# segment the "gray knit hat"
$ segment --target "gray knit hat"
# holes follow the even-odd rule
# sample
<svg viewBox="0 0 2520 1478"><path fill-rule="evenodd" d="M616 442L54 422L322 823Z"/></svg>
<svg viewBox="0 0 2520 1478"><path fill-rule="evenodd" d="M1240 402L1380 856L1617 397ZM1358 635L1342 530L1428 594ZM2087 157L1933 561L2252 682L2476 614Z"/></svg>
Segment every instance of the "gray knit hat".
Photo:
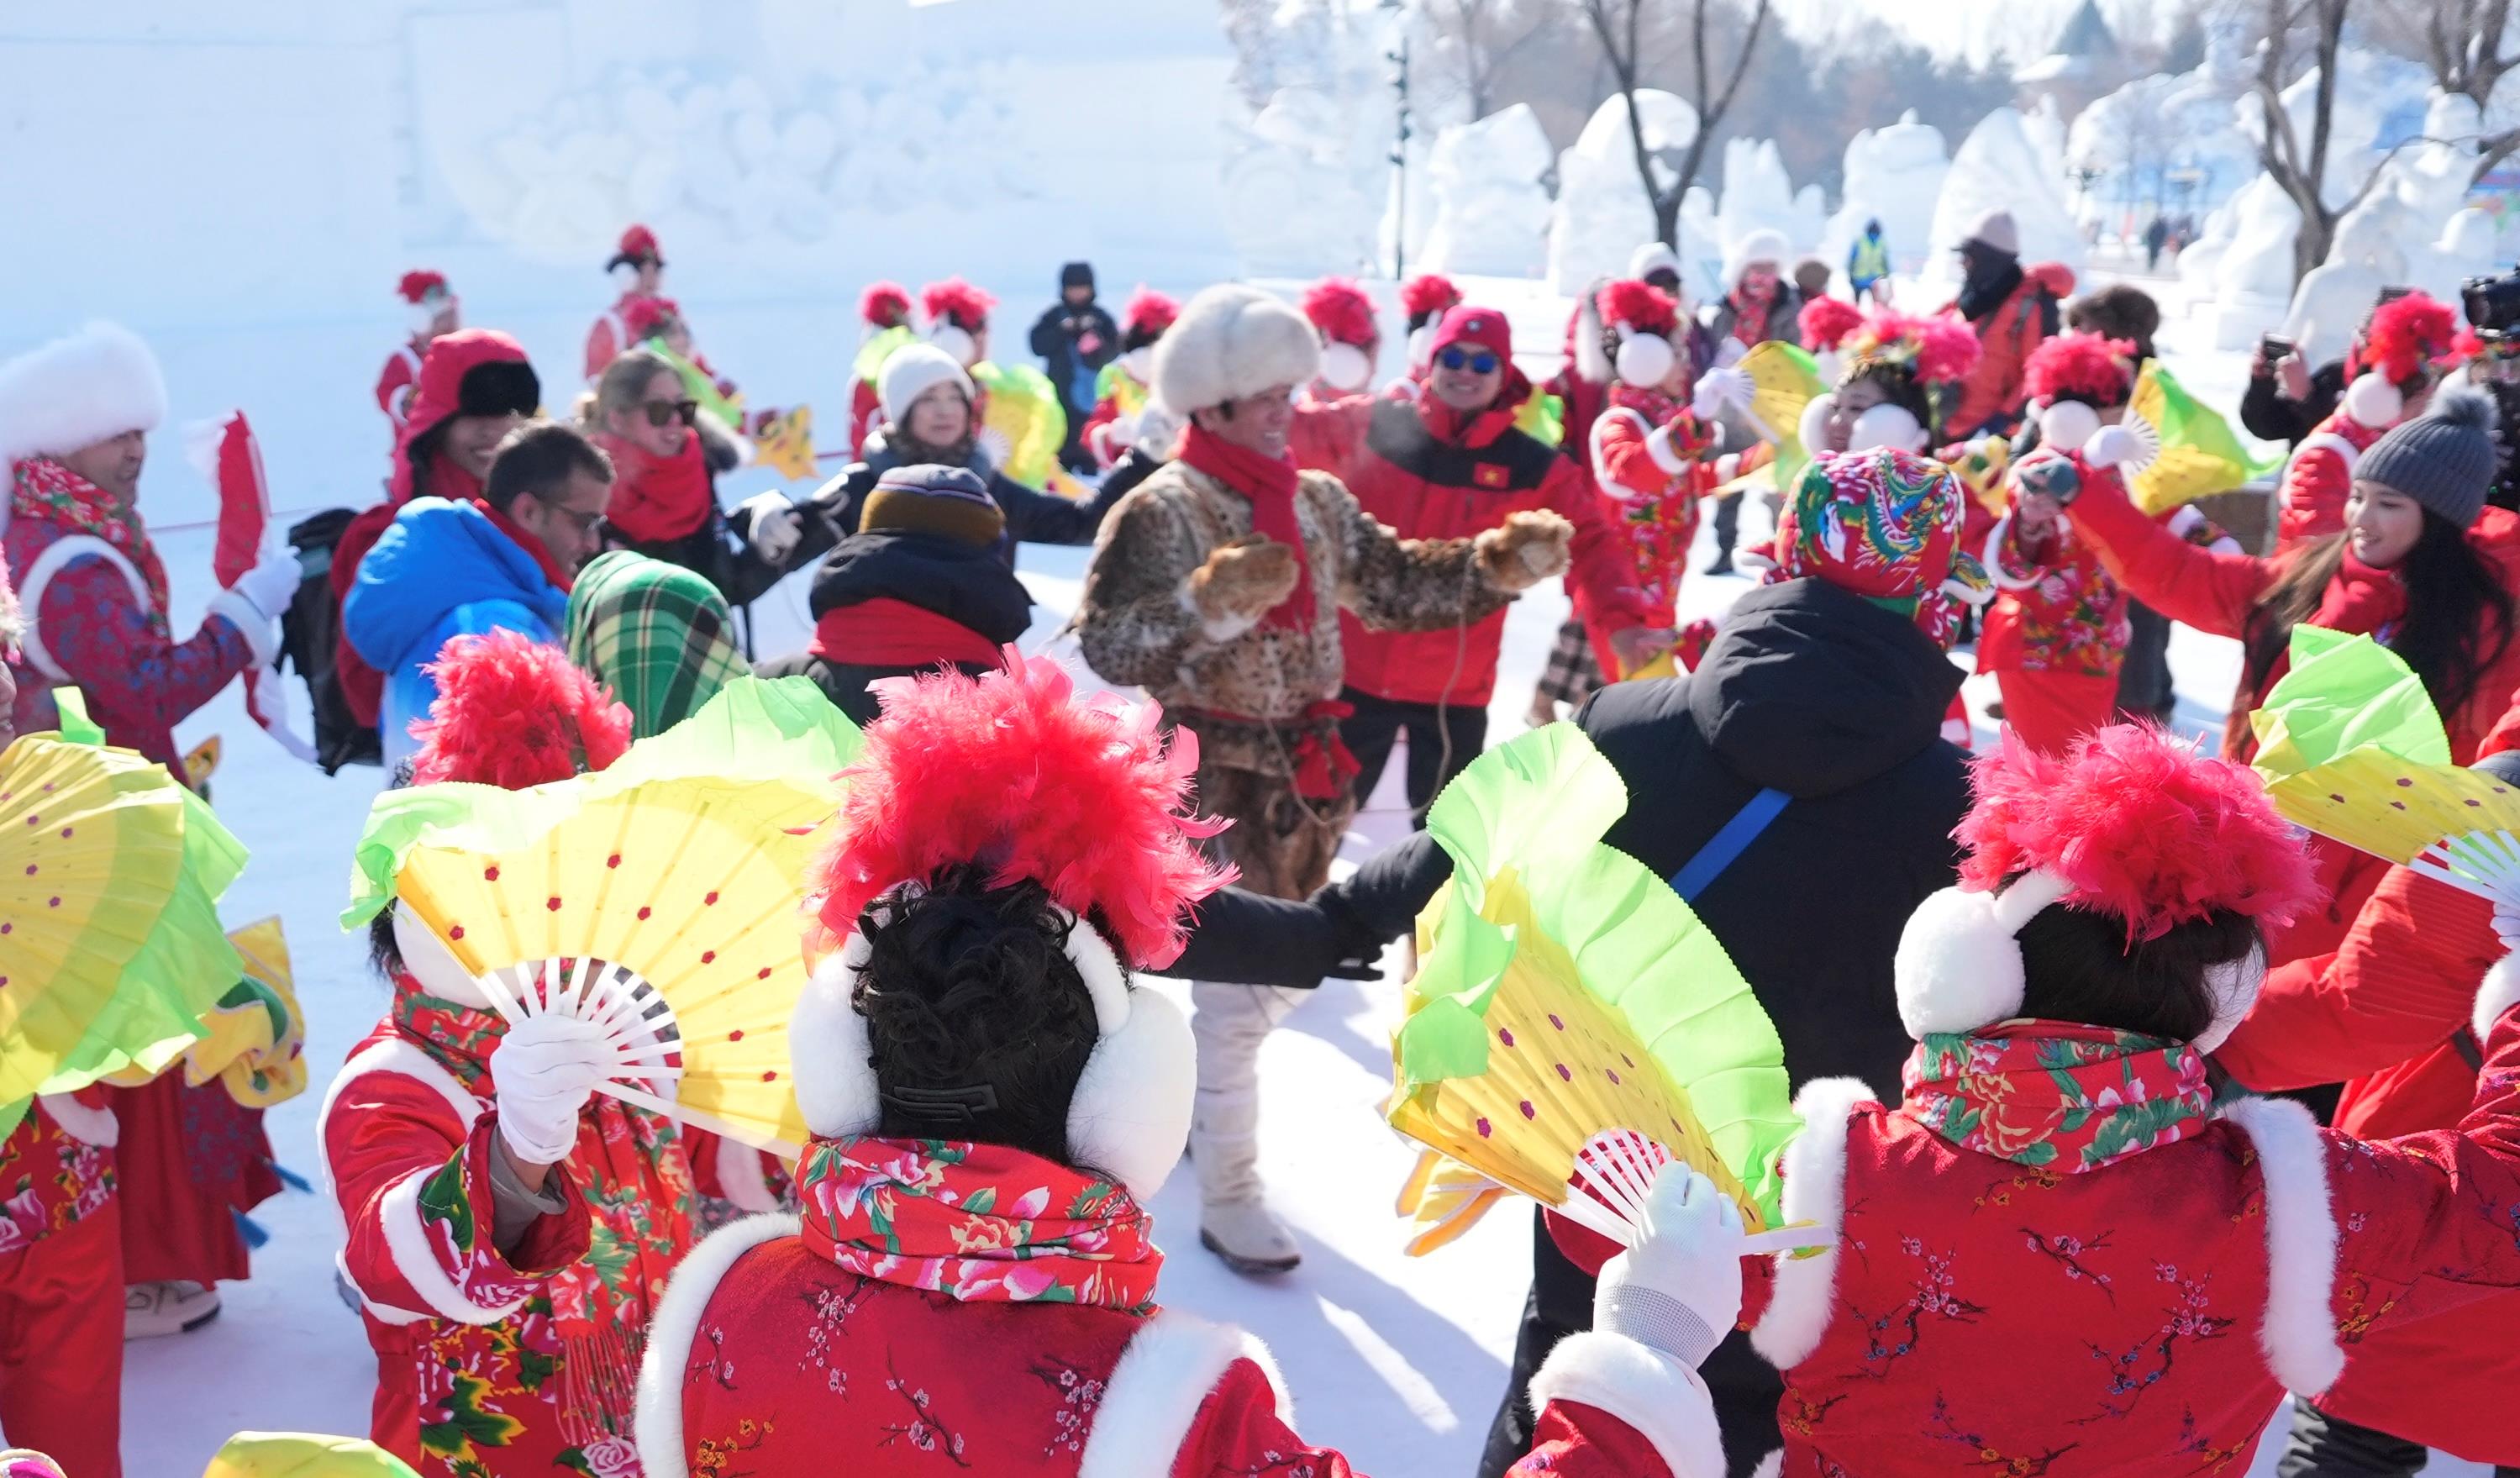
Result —
<svg viewBox="0 0 2520 1478"><path fill-rule="evenodd" d="M2498 467L2497 411L2490 397L2472 390L2446 390L2437 396L2427 414L2401 424L2366 450L2353 469L2353 478L2382 484L2418 502L2430 512L2462 529L2473 523L2483 509Z"/></svg>

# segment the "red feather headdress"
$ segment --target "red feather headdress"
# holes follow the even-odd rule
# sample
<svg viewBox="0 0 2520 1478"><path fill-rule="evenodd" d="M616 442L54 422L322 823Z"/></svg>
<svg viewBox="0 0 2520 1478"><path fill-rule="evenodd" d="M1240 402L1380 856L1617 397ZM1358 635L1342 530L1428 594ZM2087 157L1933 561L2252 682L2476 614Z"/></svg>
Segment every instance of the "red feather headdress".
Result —
<svg viewBox="0 0 2520 1478"><path fill-rule="evenodd" d="M931 325L949 323L967 333L976 335L986 326L997 299L986 291L958 276L925 287L921 294L922 311Z"/></svg>
<svg viewBox="0 0 2520 1478"><path fill-rule="evenodd" d="M508 629L455 637L427 670L438 687L428 719L412 725L422 745L414 764L414 783L466 782L518 790L608 767L630 747L633 718L560 649Z"/></svg>
<svg viewBox="0 0 2520 1478"><path fill-rule="evenodd" d="M2131 341L2108 339L2096 334L2066 332L2047 339L2030 355L2025 368L2026 391L2032 400L2049 404L2060 398L2080 399L2099 409L2123 405L2131 398L2135 382L2137 346Z"/></svg>
<svg viewBox="0 0 2520 1478"><path fill-rule="evenodd" d="M911 308L911 299L908 291L899 284L889 281L878 281L866 288L861 296L859 307L860 316L865 323L879 330L892 328L907 323Z"/></svg>
<svg viewBox="0 0 2520 1478"><path fill-rule="evenodd" d="M1964 321L1945 315L1923 317L1885 310L1871 314L1840 343L1846 365L1840 379L1848 381L1871 371L1889 370L1910 375L1925 384L1941 384L1959 381L1974 367L1980 352L1980 340Z"/></svg>
<svg viewBox="0 0 2520 1478"><path fill-rule="evenodd" d="M1679 303L1672 295L1641 280L1625 279L1609 282L1598 293L1599 311L1604 322L1613 327L1622 325L1635 332L1669 336L1679 328Z"/></svg>
<svg viewBox="0 0 2520 1478"><path fill-rule="evenodd" d="M1974 804L1954 834L1969 852L1959 871L1963 888L1992 891L2016 873L2039 869L2071 884L2063 903L2124 920L2131 940L2158 938L2174 926L2226 910L2280 926L2312 902L2319 890L2300 838L2266 797L2260 778L2245 765L2204 755L2150 725L2117 725L2087 734L2060 760L2041 755L2008 733L2001 749L1973 766Z"/></svg>
<svg viewBox="0 0 2520 1478"><path fill-rule="evenodd" d="M679 319L679 308L674 299L660 296L642 296L630 300L620 308L620 318L633 343L643 342L658 334L666 321Z"/></svg>
<svg viewBox="0 0 2520 1478"><path fill-rule="evenodd" d="M443 274L432 270L422 269L407 272L401 276L398 286L399 294L409 303L418 305L433 292L443 294L447 289L447 282Z"/></svg>
<svg viewBox="0 0 2520 1478"><path fill-rule="evenodd" d="M1410 279L1401 287L1400 297L1405 313L1414 326L1434 321L1451 308L1462 304L1465 299L1458 286L1442 274L1426 273Z"/></svg>
<svg viewBox="0 0 2520 1478"><path fill-rule="evenodd" d="M2413 292L2376 307L2362 337L2349 357L2346 375L2349 381L2366 369L2375 370L2393 383L2401 383L2453 352L2458 319L2451 307L2421 292Z"/></svg>
<svg viewBox="0 0 2520 1478"><path fill-rule="evenodd" d="M1179 318L1181 304L1172 296L1142 285L1132 294L1124 306L1121 325L1124 335L1153 336L1168 331Z"/></svg>
<svg viewBox="0 0 2520 1478"><path fill-rule="evenodd" d="M1305 290L1300 308L1327 341L1362 347L1380 341L1375 313L1370 298L1352 279L1325 278Z"/></svg>
<svg viewBox="0 0 2520 1478"><path fill-rule="evenodd" d="M883 709L869 728L830 847L815 863L808 893L829 937L845 936L870 903L898 884L921 881L952 864L985 862L1000 884L1029 877L1079 918L1097 914L1127 960L1144 968L1171 963L1184 949L1186 911L1235 878L1235 870L1210 864L1194 844L1227 825L1192 814L1189 790L1199 753L1192 734L1183 729L1166 744L1154 704L1133 706L1110 694L1080 698L1066 670L1049 657L1022 658L1010 648L1007 669L974 679L951 670L874 684Z"/></svg>
<svg viewBox="0 0 2520 1478"><path fill-rule="evenodd" d="M1865 316L1862 309L1853 304L1831 296L1822 295L1808 300L1797 315L1803 347L1816 352L1839 348L1844 339L1864 323Z"/></svg>

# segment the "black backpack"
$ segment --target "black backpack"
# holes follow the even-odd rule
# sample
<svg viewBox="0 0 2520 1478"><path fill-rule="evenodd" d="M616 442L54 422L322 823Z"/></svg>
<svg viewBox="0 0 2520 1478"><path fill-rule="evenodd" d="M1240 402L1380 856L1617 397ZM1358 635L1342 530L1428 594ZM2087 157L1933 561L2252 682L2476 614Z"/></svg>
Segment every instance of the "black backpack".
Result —
<svg viewBox="0 0 2520 1478"><path fill-rule="evenodd" d="M358 723L341 692L335 658L340 638L340 612L330 582L334 552L343 531L356 515L351 509L330 509L305 518L289 529L287 537L304 571L301 585L282 618L282 658L303 679L310 698L318 762L328 776L350 764L382 764L381 739L375 726Z"/></svg>

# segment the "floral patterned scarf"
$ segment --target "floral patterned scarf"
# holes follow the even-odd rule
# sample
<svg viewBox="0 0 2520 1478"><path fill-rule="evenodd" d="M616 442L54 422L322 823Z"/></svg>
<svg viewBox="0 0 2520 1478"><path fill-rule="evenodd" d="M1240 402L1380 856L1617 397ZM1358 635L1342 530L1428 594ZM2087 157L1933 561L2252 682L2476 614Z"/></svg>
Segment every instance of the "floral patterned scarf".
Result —
<svg viewBox="0 0 2520 1478"><path fill-rule="evenodd" d="M130 559L140 573L151 597L147 618L155 635L167 636L168 585L164 566L135 510L57 461L41 456L15 463L11 501L11 518L34 518L99 538Z"/></svg>
<svg viewBox="0 0 2520 1478"><path fill-rule="evenodd" d="M1123 1187L1011 1147L981 1143L847 1137L809 1142L798 1182L803 1239L814 1251L858 1276L949 1295L959 1301L1085 1303L1142 1315L1150 1314L1162 1256L1151 1240L1151 1220Z"/></svg>
<svg viewBox="0 0 2520 1478"><path fill-rule="evenodd" d="M591 1244L587 1257L551 1279L548 1293L562 1353L558 1401L566 1440L582 1444L629 1432L646 1331L671 1270L694 1243L697 1199L687 1160L672 1123L598 1094L581 1113L578 1142L568 1163L591 1216ZM494 1096L494 1056L506 1024L497 1013L429 996L407 974L396 979L393 1023L419 1048L475 1095Z"/></svg>
<svg viewBox="0 0 2520 1478"><path fill-rule="evenodd" d="M2097 1169L2147 1148L2177 1142L2209 1122L2216 1104L2202 1054L2191 1046L2105 1027L2018 1018L1967 1035L1928 1034L1906 1067L1904 1112L1956 1145L2029 1166L2049 1166L2071 1172Z"/></svg>

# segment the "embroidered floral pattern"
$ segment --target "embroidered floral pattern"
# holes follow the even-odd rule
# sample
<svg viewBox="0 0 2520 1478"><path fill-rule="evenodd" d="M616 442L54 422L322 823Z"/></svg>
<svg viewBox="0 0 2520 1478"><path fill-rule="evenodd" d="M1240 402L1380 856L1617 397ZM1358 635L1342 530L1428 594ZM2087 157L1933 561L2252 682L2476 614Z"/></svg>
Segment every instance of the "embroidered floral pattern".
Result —
<svg viewBox="0 0 2520 1478"><path fill-rule="evenodd" d="M1104 1382L1053 1355L1032 1363L1031 1372L1058 1395L1059 1404L1052 1412L1054 1430L1043 1456L1064 1453L1081 1456L1087 1436L1105 1390Z"/></svg>
<svg viewBox="0 0 2520 1478"><path fill-rule="evenodd" d="M0 1146L0 1255L22 1251L43 1236L60 1231L102 1208L114 1194L115 1181L112 1153L68 1135L39 1105L34 1105Z"/></svg>
<svg viewBox="0 0 2520 1478"><path fill-rule="evenodd" d="M1906 1067L1908 1094L1902 1111L1957 1145L2027 1166L2088 1172L2152 1146L2181 1140L2208 1122L2214 1101L2201 1055L2192 1047L2100 1027L2028 1020L2000 1023L1975 1036L1929 1034Z"/></svg>

